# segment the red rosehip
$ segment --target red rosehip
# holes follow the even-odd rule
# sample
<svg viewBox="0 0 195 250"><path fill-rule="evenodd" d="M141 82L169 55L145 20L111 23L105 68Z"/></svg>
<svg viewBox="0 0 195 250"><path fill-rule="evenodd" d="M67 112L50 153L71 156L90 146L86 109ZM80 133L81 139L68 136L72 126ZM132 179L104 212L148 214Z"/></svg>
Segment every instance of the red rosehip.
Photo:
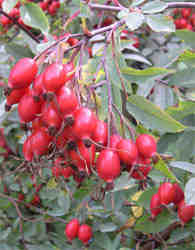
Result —
<svg viewBox="0 0 195 250"><path fill-rule="evenodd" d="M173 201L173 202L175 205L179 205L179 204L183 199L184 201L184 193L182 189L181 188L178 183L174 183L173 185L175 190L175 195Z"/></svg>
<svg viewBox="0 0 195 250"><path fill-rule="evenodd" d="M158 193L157 193L153 195L150 202L150 207L151 215L152 219L156 217L156 216L162 212L162 210L160 198Z"/></svg>
<svg viewBox="0 0 195 250"><path fill-rule="evenodd" d="M78 232L78 237L83 243L84 244L88 244L89 241L92 237L92 230L90 226L86 224L84 224L80 226Z"/></svg>
<svg viewBox="0 0 195 250"><path fill-rule="evenodd" d="M138 136L136 140L136 144L138 151L140 154L141 155L145 158L149 158L153 156L156 153L157 149L156 141L155 141L154 137L148 134L142 134Z"/></svg>
<svg viewBox="0 0 195 250"><path fill-rule="evenodd" d="M74 218L76 219L72 219L66 226L65 230L65 234L69 241L71 241L77 237L80 226L80 224L78 220L79 219Z"/></svg>
<svg viewBox="0 0 195 250"><path fill-rule="evenodd" d="M66 81L66 76L63 65L62 64L54 63L50 65L49 65L45 70L43 74L43 85L46 91L56 92L59 89L63 86Z"/></svg>
<svg viewBox="0 0 195 250"><path fill-rule="evenodd" d="M95 115L89 108L85 107L82 107L78 109L73 113L74 120L74 124L72 126L72 132L76 138L81 139L81 140L88 139L91 137L95 129L97 119Z"/></svg>
<svg viewBox="0 0 195 250"><path fill-rule="evenodd" d="M120 165L120 160L117 153L116 153L111 150L104 150L102 151L101 151L96 162L96 166L98 174L100 178L107 182L111 182L120 175L121 168Z"/></svg>
<svg viewBox="0 0 195 250"><path fill-rule="evenodd" d="M192 9L188 8L184 8L181 10L181 14L183 18L188 19L190 17Z"/></svg>
<svg viewBox="0 0 195 250"><path fill-rule="evenodd" d="M78 100L74 92L69 88L65 86L61 87L57 93L57 99L60 111L65 115L69 114L76 110L76 109L78 105Z"/></svg>
<svg viewBox="0 0 195 250"><path fill-rule="evenodd" d="M187 205L184 200L182 200L179 205L178 210L178 216L180 220L182 223L183 224L184 224L190 221L195 214L195 206L193 205Z"/></svg>
<svg viewBox="0 0 195 250"><path fill-rule="evenodd" d="M38 71L38 67L36 63L33 59L29 58L22 58L17 62L11 70L9 77L9 81L10 87L14 89L25 88L29 86L35 78Z"/></svg>
<svg viewBox="0 0 195 250"><path fill-rule="evenodd" d="M161 184L158 190L158 193L160 198L161 204L166 205L167 205L174 201L175 193L175 187L172 183L166 182L162 184Z"/></svg>
<svg viewBox="0 0 195 250"><path fill-rule="evenodd" d="M138 153L136 145L132 140L128 139L121 139L117 145L116 147L118 155L121 161L126 164L129 165L133 164L136 160L138 156Z"/></svg>

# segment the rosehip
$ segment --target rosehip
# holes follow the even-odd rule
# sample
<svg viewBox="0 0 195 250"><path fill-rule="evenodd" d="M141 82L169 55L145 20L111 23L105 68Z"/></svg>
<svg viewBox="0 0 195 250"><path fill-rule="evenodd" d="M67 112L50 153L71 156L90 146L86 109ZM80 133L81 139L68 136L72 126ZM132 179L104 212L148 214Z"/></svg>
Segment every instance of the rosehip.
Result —
<svg viewBox="0 0 195 250"><path fill-rule="evenodd" d="M10 87L14 89L25 88L29 86L35 78L38 71L38 67L35 61L31 58L22 58L17 62L11 70L9 77L9 81Z"/></svg>
<svg viewBox="0 0 195 250"><path fill-rule="evenodd" d="M128 139L121 139L117 145L116 147L118 155L121 161L126 164L129 165L133 164L136 160L138 156L138 153L136 145L132 140Z"/></svg>
<svg viewBox="0 0 195 250"><path fill-rule="evenodd" d="M179 204L184 198L184 193L180 186L179 187L178 183L174 183L173 185L175 190L175 195L173 201L173 202L175 205L179 205Z"/></svg>
<svg viewBox="0 0 195 250"><path fill-rule="evenodd" d="M101 146L106 146L107 143L108 129L107 123L104 122L98 119L97 119L96 123L96 127L94 131L93 132L92 136L92 140L99 144L103 145Z"/></svg>
<svg viewBox="0 0 195 250"><path fill-rule="evenodd" d="M120 167L120 160L117 153L114 152L110 150L105 150L101 151L96 162L96 166L99 177L107 182L111 182L120 175L121 168Z"/></svg>
<svg viewBox="0 0 195 250"><path fill-rule="evenodd" d="M63 86L57 93L57 99L60 110L63 114L67 114L66 115L71 113L76 109L78 105L78 101L76 96L74 92L69 88L65 86Z"/></svg>
<svg viewBox="0 0 195 250"><path fill-rule="evenodd" d="M78 237L83 243L84 244L88 244L89 241L92 237L92 230L90 226L86 224L84 224L80 226L78 232Z"/></svg>
<svg viewBox="0 0 195 250"><path fill-rule="evenodd" d="M54 63L50 65L45 69L45 70L43 74L43 85L46 91L56 92L56 91L62 87L65 82L66 75L62 64Z"/></svg>
<svg viewBox="0 0 195 250"><path fill-rule="evenodd" d="M195 214L195 206L193 205L189 205L185 204L185 201L184 200L180 202L178 209L178 216L182 223L184 224L190 221Z"/></svg>
<svg viewBox="0 0 195 250"><path fill-rule="evenodd" d="M138 136L136 140L136 144L138 151L140 154L141 155L145 158L149 158L153 156L156 152L157 148L156 142L153 136L152 136L148 134L142 134Z"/></svg>
<svg viewBox="0 0 195 250"><path fill-rule="evenodd" d="M162 184L161 184L158 190L158 193L160 198L161 204L166 205L167 205L174 201L175 193L175 187L172 183L166 182Z"/></svg>
<svg viewBox="0 0 195 250"><path fill-rule="evenodd" d="M43 128L40 128L36 130L32 133L31 146L32 144L32 151L36 156L40 156L44 154L48 151L49 143L50 143L52 138L51 137L47 132L47 129Z"/></svg>
<svg viewBox="0 0 195 250"><path fill-rule="evenodd" d="M73 164L76 165L80 172L81 171L82 171L90 173L91 171L90 169L93 164L94 164L95 156L95 146L93 143L90 147L86 147L82 141L78 141L80 142L77 142L77 150L71 150L69 153L71 159Z"/></svg>
<svg viewBox="0 0 195 250"><path fill-rule="evenodd" d="M192 9L188 8L183 8L181 11L181 16L182 14L183 18L188 19L188 17L190 17Z"/></svg>
<svg viewBox="0 0 195 250"><path fill-rule="evenodd" d="M19 103L18 106L18 111L21 121L25 123L28 122L30 122L37 117L35 116L41 112L42 101L35 101L32 95L33 94L26 94L21 98Z"/></svg>
<svg viewBox="0 0 195 250"><path fill-rule="evenodd" d="M161 206L160 198L158 193L157 193L153 195L150 202L150 208L152 219L156 217L157 215L161 213L162 209L163 208L159 206Z"/></svg>
<svg viewBox="0 0 195 250"><path fill-rule="evenodd" d="M95 115L90 109L85 107L82 107L78 109L73 113L74 119L74 123L72 127L72 133L79 139L89 139L95 129L97 120Z"/></svg>
<svg viewBox="0 0 195 250"><path fill-rule="evenodd" d="M65 230L65 234L69 241L71 241L77 237L80 226L78 219L74 218L76 219L72 219L66 226Z"/></svg>

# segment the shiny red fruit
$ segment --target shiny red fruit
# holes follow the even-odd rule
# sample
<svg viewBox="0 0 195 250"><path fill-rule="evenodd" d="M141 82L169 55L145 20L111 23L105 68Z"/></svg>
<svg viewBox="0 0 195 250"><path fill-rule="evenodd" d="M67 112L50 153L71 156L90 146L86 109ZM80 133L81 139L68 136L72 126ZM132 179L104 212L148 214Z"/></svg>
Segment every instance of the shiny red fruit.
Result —
<svg viewBox="0 0 195 250"><path fill-rule="evenodd" d="M136 145L132 140L128 139L121 139L117 145L116 147L118 155L121 161L126 164L129 165L134 164L138 156L138 153Z"/></svg>
<svg viewBox="0 0 195 250"><path fill-rule="evenodd" d="M116 149L116 147L119 142L122 138L119 134L114 134L110 136L110 148L112 149Z"/></svg>
<svg viewBox="0 0 195 250"><path fill-rule="evenodd" d="M2 15L0 19L0 22L3 27L5 27L11 24L12 22L10 19L3 15Z"/></svg>
<svg viewBox="0 0 195 250"><path fill-rule="evenodd" d="M52 175L57 178L60 176L61 176L62 172L62 169L58 166L53 166L52 169Z"/></svg>
<svg viewBox="0 0 195 250"><path fill-rule="evenodd" d="M31 144L32 136L28 136L23 145L23 154L26 161L32 161L33 157L33 153Z"/></svg>
<svg viewBox="0 0 195 250"><path fill-rule="evenodd" d="M188 222L192 219L195 214L195 206L193 205L187 205L184 200L180 202L178 209L178 216L180 220L182 223L183 224L187 223Z"/></svg>
<svg viewBox="0 0 195 250"><path fill-rule="evenodd" d="M79 219L74 218L76 219L72 219L66 226L65 230L65 234L69 241L71 241L77 237L80 226L80 224L78 220Z"/></svg>
<svg viewBox="0 0 195 250"><path fill-rule="evenodd" d="M175 193L175 188L173 184L168 182L164 182L166 183L161 184L158 190L158 193L160 198L161 204L166 205L167 205L174 201Z"/></svg>
<svg viewBox="0 0 195 250"><path fill-rule="evenodd" d="M101 151L96 162L96 166L98 174L100 178L107 182L111 182L120 175L121 168L120 165L120 160L117 153L116 153L111 150L104 150L102 151Z"/></svg>
<svg viewBox="0 0 195 250"><path fill-rule="evenodd" d="M149 158L156 154L157 148L156 142L154 138L154 137L148 134L142 134L138 136L136 140L136 144L139 154L143 156L145 158Z"/></svg>
<svg viewBox="0 0 195 250"><path fill-rule="evenodd" d="M31 58L22 58L17 62L11 70L9 77L9 83L11 88L16 89L25 88L29 86L35 78L38 71L38 67L35 61Z"/></svg>
<svg viewBox="0 0 195 250"><path fill-rule="evenodd" d="M32 95L30 94L26 94L21 98L19 103L18 106L18 111L21 121L25 123L30 122L36 118L36 115L40 113L41 111L42 101L35 101Z"/></svg>
<svg viewBox="0 0 195 250"><path fill-rule="evenodd" d="M160 198L158 193L157 193L153 195L150 202L150 207L151 215L152 219L156 217L156 216L162 212L162 210Z"/></svg>
<svg viewBox="0 0 195 250"><path fill-rule="evenodd" d="M33 83L33 87L32 90L33 96L39 96L44 93L43 78L43 73L42 73L37 76L36 77Z"/></svg>
<svg viewBox="0 0 195 250"><path fill-rule="evenodd" d="M74 92L74 91L69 88L65 86L61 87L57 93L57 101L61 112L65 115L72 113L77 108L78 104L78 100Z"/></svg>
<svg viewBox="0 0 195 250"><path fill-rule="evenodd" d="M92 237L92 230L90 226L86 224L84 224L80 226L78 231L78 235L79 241L80 239L83 243L84 244L88 244L89 241Z"/></svg>
<svg viewBox="0 0 195 250"><path fill-rule="evenodd" d="M62 168L61 173L64 178L67 179L74 174L74 170L69 166Z"/></svg>
<svg viewBox="0 0 195 250"><path fill-rule="evenodd" d="M95 130L96 124L97 119L95 115L90 109L85 107L82 107L78 109L73 113L74 121L74 123L72 127L72 132L76 138L77 137L79 139L89 139L91 136L94 130Z"/></svg>
<svg viewBox="0 0 195 250"><path fill-rule="evenodd" d="M181 14L183 18L188 19L190 17L192 10L191 8L184 8L181 10Z"/></svg>
<svg viewBox="0 0 195 250"><path fill-rule="evenodd" d="M60 115L55 104L53 103L45 103L43 106L41 114L42 114L41 119L43 123L44 124L49 128L55 129L56 130L60 128L61 126L62 120Z"/></svg>
<svg viewBox="0 0 195 250"><path fill-rule="evenodd" d="M185 29L186 28L188 23L186 19L182 18L180 20L180 27L181 29Z"/></svg>
<svg viewBox="0 0 195 250"><path fill-rule="evenodd" d="M79 171L83 171L89 173L91 172L91 168L94 163L95 157L95 146L93 143L90 147L86 147L82 141L78 141L77 144L77 149L75 150L71 150L69 153L69 155L72 161L72 165L73 164L77 167Z"/></svg>
<svg viewBox="0 0 195 250"><path fill-rule="evenodd" d="M175 195L173 201L173 202L175 205L179 205L179 204L183 199L184 201L184 193L182 189L181 188L178 183L174 183L173 185L175 190Z"/></svg>
<svg viewBox="0 0 195 250"><path fill-rule="evenodd" d="M108 132L108 127L107 123L106 123L102 121L97 119L96 123L96 127L94 131L93 130L92 139L93 141L103 146L106 146L107 142Z"/></svg>
<svg viewBox="0 0 195 250"><path fill-rule="evenodd" d="M138 180L145 180L147 176L152 169L152 166L150 164L150 159L145 159L141 157L139 157L136 163L137 163L137 166L135 170L133 170L132 174L130 175L134 178Z"/></svg>
<svg viewBox="0 0 195 250"><path fill-rule="evenodd" d="M44 128L40 128L38 129L32 133L32 137L31 141L32 151L34 155L39 156L43 155L43 154L47 153L48 149L50 143L52 138L49 135L47 131L48 130Z"/></svg>
<svg viewBox="0 0 195 250"><path fill-rule="evenodd" d="M11 91L10 95L6 96L6 105L11 106L14 104L17 104L23 96L27 93L28 93L29 89L27 88L23 88L25 89L15 89Z"/></svg>
<svg viewBox="0 0 195 250"><path fill-rule="evenodd" d="M56 92L56 91L62 87L65 82L66 76L64 69L62 64L54 63L50 65L45 69L45 70L43 74L43 85L46 91Z"/></svg>
<svg viewBox="0 0 195 250"><path fill-rule="evenodd" d="M40 2L39 5L42 10L47 10L48 6L48 3L44 1L45 2Z"/></svg>

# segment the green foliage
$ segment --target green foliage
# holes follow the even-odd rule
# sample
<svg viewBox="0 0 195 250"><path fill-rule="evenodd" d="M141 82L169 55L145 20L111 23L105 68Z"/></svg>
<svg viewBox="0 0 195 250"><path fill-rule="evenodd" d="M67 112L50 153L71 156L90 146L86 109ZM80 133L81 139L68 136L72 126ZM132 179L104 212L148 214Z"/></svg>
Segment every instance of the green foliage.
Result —
<svg viewBox="0 0 195 250"><path fill-rule="evenodd" d="M70 1L61 1L61 7L55 15L51 16L39 7L38 1L30 2L23 0L20 7L20 15L29 32L22 31L17 25L1 26L0 51L0 82L3 81L0 91L0 128L4 128L0 140L0 250L76 250L80 249L91 250L127 250L141 249L148 244L151 249L159 250L164 248L168 250L195 249L194 241L195 223L194 218L181 228L177 211L173 203L163 207L163 211L155 219L151 218L150 200L162 182L179 183L185 194L185 202L190 205L195 205L195 83L195 56L194 49L195 33L188 30L175 30L174 20L169 16L173 14L169 6L170 1L123 0L119 3L125 6L122 9L114 1L106 7L113 6L114 11L97 9L93 4L106 4L103 0L91 2L74 0ZM59 151L54 143L50 145L50 151L47 156L35 157L31 163L24 160L23 144L32 131L26 132L20 128L20 120L17 110L17 104L12 107L11 111L5 113L6 98L3 91L7 85L10 70L17 61L24 57L36 58L39 65L39 74L52 62L73 62L75 66L74 79L66 85L74 89L82 104L97 112L98 118L110 124L109 133L118 133L124 138L136 138L139 134L146 133L154 136L157 142L157 153L145 166L152 165L152 170L147 177L142 180L132 179L132 173L140 166L137 161L130 166L121 163L121 174L114 181L113 188L99 178L95 164L91 168L92 174L79 182L76 175L66 179L61 175L57 178L52 172L56 158L67 154L66 147ZM74 218L78 218L81 224L91 225L93 237L86 246L77 238L70 243L64 233L66 224ZM9 13L20 0L3 0L2 10ZM60 38L64 33L77 34L76 38L81 43L67 41ZM101 152L96 151L96 160ZM112 22L112 27L104 23ZM89 53L88 48L92 50L92 57ZM59 130L54 134L59 137ZM48 38L48 42L44 42L44 38ZM54 93L54 103L57 100ZM64 165L70 165L68 160Z"/></svg>

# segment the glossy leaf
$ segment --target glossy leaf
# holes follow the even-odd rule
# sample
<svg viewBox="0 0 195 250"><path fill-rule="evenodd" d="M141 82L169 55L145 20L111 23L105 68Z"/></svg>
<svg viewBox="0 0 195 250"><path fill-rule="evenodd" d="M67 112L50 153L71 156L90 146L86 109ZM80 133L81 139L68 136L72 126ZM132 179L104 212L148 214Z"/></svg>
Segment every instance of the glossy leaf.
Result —
<svg viewBox="0 0 195 250"><path fill-rule="evenodd" d="M29 26L34 28L39 29L41 30L43 34L47 34L49 30L49 24L48 20L46 16L42 10L37 4L33 3L27 3L24 5L22 5L20 9L21 17L24 23Z"/></svg>
<svg viewBox="0 0 195 250"><path fill-rule="evenodd" d="M156 14L158 15L151 15L147 16L147 17L146 21L149 26L153 31L158 32L173 32L175 31L175 27L172 19L170 19L170 17L160 14Z"/></svg>
<svg viewBox="0 0 195 250"><path fill-rule="evenodd" d="M172 118L171 116L148 100L141 96L140 96L133 95L128 98L127 107L128 112L134 116L136 120L140 121L142 123L148 128L152 128L160 131L165 133L166 132L170 132L174 133L178 132L183 131L185 127L180 123Z"/></svg>

